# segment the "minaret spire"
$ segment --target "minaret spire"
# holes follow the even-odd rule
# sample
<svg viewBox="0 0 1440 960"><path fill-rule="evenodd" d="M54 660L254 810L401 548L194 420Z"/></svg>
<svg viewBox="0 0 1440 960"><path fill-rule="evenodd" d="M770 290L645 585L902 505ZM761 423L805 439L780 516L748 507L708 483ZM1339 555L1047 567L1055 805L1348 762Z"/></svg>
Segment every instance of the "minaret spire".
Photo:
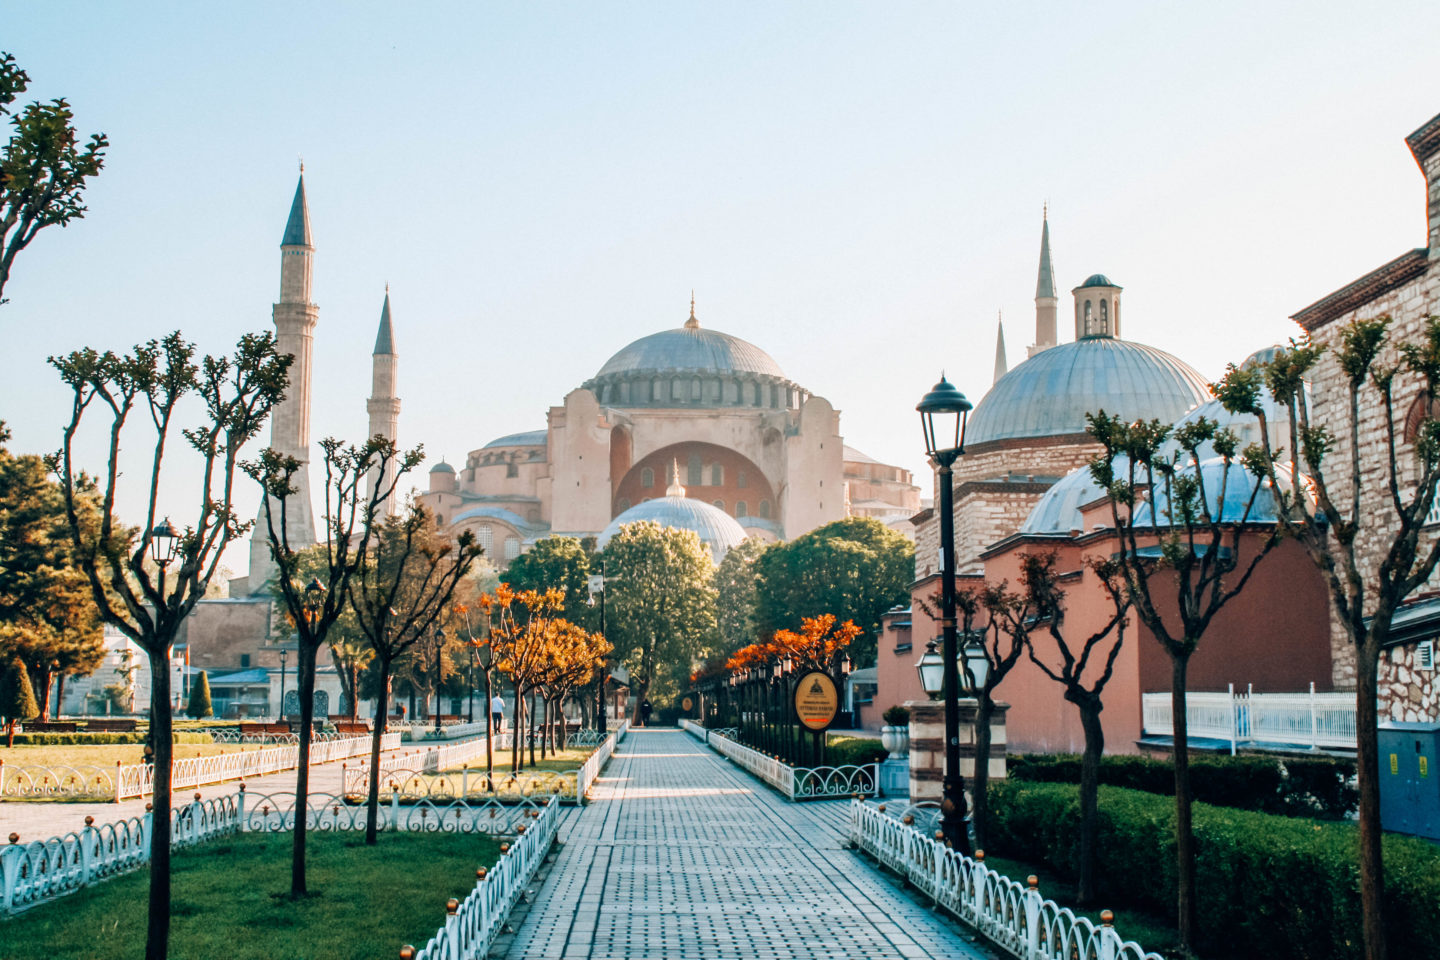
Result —
<svg viewBox="0 0 1440 960"><path fill-rule="evenodd" d="M1029 357L1057 344L1058 299L1055 288L1048 224L1048 201L1043 208L1042 223L1042 237L1035 298L1036 310L1036 337L1034 345L1029 348Z"/></svg>
<svg viewBox="0 0 1440 960"><path fill-rule="evenodd" d="M1003 315L997 312L997 332L995 361L992 385L1004 376L1008 371L1008 366L1003 327Z"/></svg>
<svg viewBox="0 0 1440 960"><path fill-rule="evenodd" d="M398 358L394 345L389 288L387 283L372 359L372 395L367 401L370 437L381 436L395 444L398 440L398 415L400 411L400 400L396 394ZM378 470L372 469L367 478L367 498L373 495L377 485L382 479ZM395 511L395 492L392 488L383 503L383 515L393 515ZM383 477L385 487L393 486L396 465L392 458Z"/></svg>

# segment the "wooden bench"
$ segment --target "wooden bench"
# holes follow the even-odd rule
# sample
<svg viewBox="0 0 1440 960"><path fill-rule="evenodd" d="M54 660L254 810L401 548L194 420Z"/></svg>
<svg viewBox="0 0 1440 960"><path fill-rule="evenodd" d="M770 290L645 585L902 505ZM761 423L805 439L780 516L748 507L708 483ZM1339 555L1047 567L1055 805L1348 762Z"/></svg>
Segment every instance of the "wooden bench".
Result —
<svg viewBox="0 0 1440 960"><path fill-rule="evenodd" d="M359 736L368 735L371 731L369 725L363 721L351 722L347 720L335 721L334 725L336 733L342 735Z"/></svg>
<svg viewBox="0 0 1440 960"><path fill-rule="evenodd" d="M43 733L76 733L79 729L79 722L67 721L31 721L24 724L24 732Z"/></svg>
<svg viewBox="0 0 1440 960"><path fill-rule="evenodd" d="M289 723L253 723L241 722L239 726L239 733L243 736L272 735L284 735L292 732Z"/></svg>
<svg viewBox="0 0 1440 960"><path fill-rule="evenodd" d="M134 719L114 719L112 720L90 720L86 722L85 732L108 733L132 733L138 730L138 721Z"/></svg>

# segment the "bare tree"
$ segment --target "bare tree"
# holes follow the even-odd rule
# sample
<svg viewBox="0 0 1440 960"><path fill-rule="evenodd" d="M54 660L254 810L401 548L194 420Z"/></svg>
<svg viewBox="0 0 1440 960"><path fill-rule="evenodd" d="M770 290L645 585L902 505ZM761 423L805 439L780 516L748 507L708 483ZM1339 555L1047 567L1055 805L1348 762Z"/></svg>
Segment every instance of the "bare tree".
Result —
<svg viewBox="0 0 1440 960"><path fill-rule="evenodd" d="M177 332L158 342L151 341L122 356L87 348L50 361L74 395L60 451L48 458L61 483L76 556L101 615L148 654L151 674L151 731L154 766L147 960L165 960L168 944L171 886L170 869L172 724L170 698L170 653L177 630L204 594L227 545L251 527L233 514L232 499L241 447L255 436L287 388L291 356L277 355L272 334L243 335L232 358L207 356L197 365L194 347ZM161 524L159 497L168 441L176 428L203 462L194 522L177 535L167 519ZM139 530L123 526L116 516L122 444L137 407L153 428L144 523ZM87 482L76 459L75 442L86 414L97 408L107 417L108 461L99 482L101 497L98 524L84 521L79 503ZM196 426L178 427L182 403L193 396L201 402L205 413ZM154 545L163 561L157 570L147 561ZM165 578L172 558L177 567L170 583Z"/></svg>
<svg viewBox="0 0 1440 960"><path fill-rule="evenodd" d="M1289 415L1288 447L1275 451L1265 430L1262 443L1246 450L1246 461L1279 492L1281 529L1303 546L1325 579L1337 618L1356 652L1356 711L1360 888L1365 960L1384 960L1387 952L1383 915L1384 879L1379 799L1378 678L1380 653L1388 641L1395 614L1407 597L1430 580L1440 559L1440 539L1421 536L1440 481L1440 424L1433 413L1440 384L1440 317L1430 315L1415 342L1395 343L1387 360L1389 316L1358 320L1341 329L1333 357L1340 369L1345 393L1332 401L1339 412L1332 426L1315 424L1305 386L1327 349L1308 341L1296 342L1268 363L1252 369L1230 369L1216 394L1228 409L1266 419L1259 392L1264 388ZM1396 427L1397 393L1419 387L1414 406L1422 412L1408 456ZM1361 441L1362 402L1376 412L1382 431L1378 464L1366 459ZM1379 482L1365 487L1364 471L1378 468Z"/></svg>
<svg viewBox="0 0 1440 960"><path fill-rule="evenodd" d="M1085 743L1081 766L1080 795L1081 828L1077 899L1082 906L1094 901L1098 829L1098 791L1100 762L1104 751L1104 733L1101 721L1104 688L1111 678L1123 641L1129 603L1115 561L1098 559L1087 566L1102 586L1114 612L1101 627L1082 640L1068 638L1065 626L1065 596L1055 572L1056 556L1053 552L1022 557L1022 577L1036 621L1015 623L1015 629L1023 634L1029 658L1040 670L1064 688L1064 698L1079 709ZM1050 641L1037 640L1037 631Z"/></svg>
<svg viewBox="0 0 1440 960"><path fill-rule="evenodd" d="M1280 540L1276 525L1248 551L1242 549L1246 532L1258 529L1250 522L1258 496L1266 488L1236 461L1237 436L1202 416L1172 431L1178 450L1168 458L1162 450L1173 429L1157 420L1129 423L1101 412L1087 415L1090 433L1105 449L1091 464L1092 475L1109 494L1113 523L1119 539L1116 572L1139 621L1149 629L1171 661L1176 811L1177 901L1180 950L1192 956L1197 923L1194 837L1192 823L1186 708L1187 671L1190 658L1216 614L1245 587L1259 563ZM1208 444L1221 460L1218 488L1208 489L1200 452ZM1232 507L1230 483L1248 483L1248 493L1240 498L1241 508Z"/></svg>
<svg viewBox="0 0 1440 960"><path fill-rule="evenodd" d="M384 505L400 478L424 460L421 448L400 454L392 441L378 435L357 447L330 437L321 442L325 478L322 515L325 537L313 547L297 547L289 541L289 512L292 495L309 496L309 491L297 491L293 484L301 465L298 459L267 447L257 461L244 463L241 468L262 486L264 532L276 569L273 590L287 612L297 639L297 685L301 713L292 854L291 898L306 895L306 837L308 824L309 762L314 715L314 693L317 656L335 623L346 613L349 584L375 534L376 521L384 514ZM302 566L313 567L308 561L321 560L308 585L302 585ZM374 476L368 493L362 492L366 476Z"/></svg>
<svg viewBox="0 0 1440 960"><path fill-rule="evenodd" d="M373 647L378 674L376 718L372 735L366 838L367 845L377 843L379 764L382 737L385 729L390 681L395 660L407 652L446 616L456 589L483 551L470 531L462 531L453 541L436 531L434 519L419 503L411 502L402 516L387 518L359 555L359 562L346 593L359 627Z"/></svg>

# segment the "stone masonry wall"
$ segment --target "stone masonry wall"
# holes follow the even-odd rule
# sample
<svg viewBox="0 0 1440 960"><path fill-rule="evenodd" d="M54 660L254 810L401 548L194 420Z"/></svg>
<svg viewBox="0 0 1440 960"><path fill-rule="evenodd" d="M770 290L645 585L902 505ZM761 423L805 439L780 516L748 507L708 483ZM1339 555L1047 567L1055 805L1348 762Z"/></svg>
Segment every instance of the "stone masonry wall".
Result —
<svg viewBox="0 0 1440 960"><path fill-rule="evenodd" d="M1412 643L1393 647L1382 652L1379 663L1378 689L1379 713L1381 719L1405 722L1423 722L1440 717L1440 684L1435 683L1435 671L1421 671L1417 663L1417 645Z"/></svg>

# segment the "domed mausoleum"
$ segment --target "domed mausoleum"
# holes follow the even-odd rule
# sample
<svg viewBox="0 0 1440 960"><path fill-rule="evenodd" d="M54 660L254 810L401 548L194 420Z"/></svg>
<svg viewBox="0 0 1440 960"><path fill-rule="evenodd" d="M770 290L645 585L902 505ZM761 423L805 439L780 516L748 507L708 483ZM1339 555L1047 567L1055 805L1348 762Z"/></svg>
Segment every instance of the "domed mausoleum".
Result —
<svg viewBox="0 0 1440 960"><path fill-rule="evenodd" d="M836 409L792 380L765 350L737 336L701 327L692 299L690 315L681 326L640 337L613 354L593 376L548 410L545 429L505 435L471 451L459 471L435 467L423 500L447 530L472 529L491 557L503 565L544 535L609 536L621 522L647 518L699 532L718 559L743 537L790 538L847 515L869 515L904 528L919 509L919 492L907 470L877 462L845 444ZM666 491L673 464L678 470L677 495Z"/></svg>

